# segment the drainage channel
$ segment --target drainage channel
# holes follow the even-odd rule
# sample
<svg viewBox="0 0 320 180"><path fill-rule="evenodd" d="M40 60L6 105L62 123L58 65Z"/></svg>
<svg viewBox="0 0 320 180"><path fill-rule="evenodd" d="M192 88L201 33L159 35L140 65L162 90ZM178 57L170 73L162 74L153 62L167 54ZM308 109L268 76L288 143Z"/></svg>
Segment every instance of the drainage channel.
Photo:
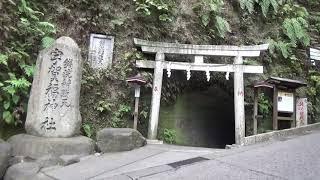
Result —
<svg viewBox="0 0 320 180"><path fill-rule="evenodd" d="M202 157L196 157L194 158L187 159L185 160L179 161L172 163L166 165L173 167L171 168L180 168L182 166L188 165L200 162L209 160L209 159Z"/></svg>

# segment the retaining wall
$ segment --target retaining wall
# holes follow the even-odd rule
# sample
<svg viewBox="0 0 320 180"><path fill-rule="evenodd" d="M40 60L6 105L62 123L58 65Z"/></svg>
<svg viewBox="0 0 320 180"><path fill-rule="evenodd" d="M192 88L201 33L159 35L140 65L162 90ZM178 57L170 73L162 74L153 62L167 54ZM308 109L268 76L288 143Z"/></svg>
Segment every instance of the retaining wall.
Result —
<svg viewBox="0 0 320 180"><path fill-rule="evenodd" d="M275 131L270 132L256 135L245 137L244 144L245 145L249 145L267 141L274 139L275 139L288 136L304 134L309 131L320 129L320 123L314 123L316 124L312 124L304 126L288 129L281 130Z"/></svg>

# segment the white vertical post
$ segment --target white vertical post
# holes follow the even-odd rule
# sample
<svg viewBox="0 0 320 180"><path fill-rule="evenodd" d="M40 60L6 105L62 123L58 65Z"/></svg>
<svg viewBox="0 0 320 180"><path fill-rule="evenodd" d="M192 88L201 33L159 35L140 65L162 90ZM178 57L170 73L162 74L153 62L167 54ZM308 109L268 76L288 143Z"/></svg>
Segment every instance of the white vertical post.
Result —
<svg viewBox="0 0 320 180"><path fill-rule="evenodd" d="M161 96L162 83L163 73L163 62L165 58L165 57L164 53L157 53L156 56L155 60L156 60L154 71L153 82L153 88L152 95L151 108L149 124L148 129L148 139L156 139L157 135L157 131L159 115L160 104Z"/></svg>
<svg viewBox="0 0 320 180"><path fill-rule="evenodd" d="M234 93L235 123L235 140L236 144L241 145L245 144L244 143L245 131L245 122L244 103L244 89L243 74L243 70L241 65L243 64L243 57L239 56L238 56L236 57L235 58L234 63L236 66L234 74Z"/></svg>
<svg viewBox="0 0 320 180"><path fill-rule="evenodd" d="M134 118L133 129L137 130L138 118L139 114L138 116L139 108L139 104L140 90L140 86L139 84L135 84L135 103Z"/></svg>

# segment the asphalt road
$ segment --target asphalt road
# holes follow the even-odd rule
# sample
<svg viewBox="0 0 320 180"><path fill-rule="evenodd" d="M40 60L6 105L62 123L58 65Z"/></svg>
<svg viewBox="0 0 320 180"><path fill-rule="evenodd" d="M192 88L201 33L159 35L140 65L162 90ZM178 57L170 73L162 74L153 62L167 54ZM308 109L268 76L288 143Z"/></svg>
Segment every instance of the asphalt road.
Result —
<svg viewBox="0 0 320 180"><path fill-rule="evenodd" d="M252 179L272 179L305 180L320 180L320 132L316 131L311 134L289 138L254 146L238 148L239 149L231 150L224 154L213 154L202 157L210 159L204 161L179 167L173 170L143 177L138 179L147 180L177 180L181 179L186 180L208 180L233 179L231 180L241 179L245 180Z"/></svg>

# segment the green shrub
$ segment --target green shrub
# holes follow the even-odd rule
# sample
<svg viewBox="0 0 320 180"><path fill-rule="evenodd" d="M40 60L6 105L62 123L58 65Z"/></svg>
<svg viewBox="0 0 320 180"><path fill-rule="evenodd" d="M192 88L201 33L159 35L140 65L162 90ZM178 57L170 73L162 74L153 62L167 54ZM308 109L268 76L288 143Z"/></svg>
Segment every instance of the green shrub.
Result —
<svg viewBox="0 0 320 180"><path fill-rule="evenodd" d="M136 11L144 15L145 16L150 16L152 15L157 16L160 21L169 22L171 22L173 17L174 0L133 0L135 3L136 7Z"/></svg>
<svg viewBox="0 0 320 180"><path fill-rule="evenodd" d="M258 98L259 98L258 105L258 113L262 115L262 119L259 120L259 132L266 132L266 130L268 130L272 129L272 105L270 99L263 93L261 93Z"/></svg>
<svg viewBox="0 0 320 180"><path fill-rule="evenodd" d="M86 123L82 125L82 129L83 129L85 135L90 138L93 136L94 132L91 125Z"/></svg>
<svg viewBox="0 0 320 180"><path fill-rule="evenodd" d="M0 104L3 105L0 109L1 116L1 120L8 124L14 124L16 125L20 123L24 120L32 77L34 71L36 55L42 42L43 47L48 47L53 40L51 37L56 31L54 25L46 21L42 21L44 14L41 12L35 10L30 6L26 0L21 0L18 5L11 1L5 1L3 5L2 14L0 18L2 24L0 27L0 37L3 37L0 49Z"/></svg>
<svg viewBox="0 0 320 180"><path fill-rule="evenodd" d="M283 1L273 0L239 0L241 9L246 10L251 14L255 11L254 10L255 4L258 4L264 16L267 17L267 15L271 8L273 8L273 10L276 14L278 10L278 6L282 4Z"/></svg>
<svg viewBox="0 0 320 180"><path fill-rule="evenodd" d="M279 54L286 59L289 58L290 54L291 56L293 51L292 52L293 45L290 43L289 43L282 41L281 40L276 42L275 40L271 39L268 40L268 41L270 45L269 48L270 53L273 55Z"/></svg>
<svg viewBox="0 0 320 180"><path fill-rule="evenodd" d="M168 129L167 128L163 129L160 133L160 139L169 144L174 144L176 141L176 131L172 129Z"/></svg>
<svg viewBox="0 0 320 180"><path fill-rule="evenodd" d="M308 23L305 19L301 17L296 17L298 18L286 18L283 23L283 27L284 33L290 40L293 46L296 47L297 43L301 42L304 46L308 46L310 43L310 38L307 32L308 27Z"/></svg>
<svg viewBox="0 0 320 180"><path fill-rule="evenodd" d="M223 18L222 13L222 9L224 5L224 1L222 0L200 0L200 2L195 5L193 9L200 19L203 26L209 29L210 33L214 35L218 35L219 37L224 38L227 32L231 32L231 29L229 24L225 18Z"/></svg>

